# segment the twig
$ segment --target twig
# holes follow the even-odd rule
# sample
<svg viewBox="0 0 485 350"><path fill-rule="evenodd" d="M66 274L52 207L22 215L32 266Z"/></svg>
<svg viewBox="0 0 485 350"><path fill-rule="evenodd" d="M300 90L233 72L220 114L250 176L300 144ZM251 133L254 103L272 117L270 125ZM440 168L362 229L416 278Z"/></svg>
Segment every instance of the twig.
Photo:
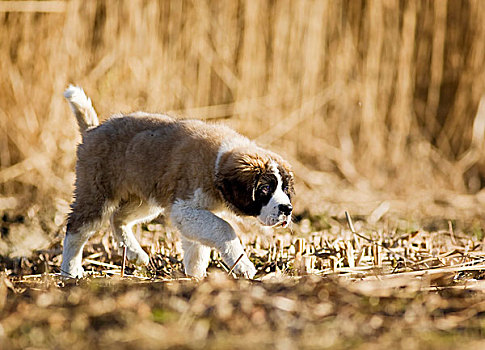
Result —
<svg viewBox="0 0 485 350"><path fill-rule="evenodd" d="M84 262L87 263L94 265L95 265L112 268L117 269L119 269L119 266L107 263L101 262L94 260L88 259L84 259Z"/></svg>
<svg viewBox="0 0 485 350"><path fill-rule="evenodd" d="M125 274L124 277L132 279L136 279L145 281L147 280L151 280L151 278L149 277L139 276L131 274ZM100 271L105 274L116 275L120 275L121 278L121 270L117 269L113 270L106 270Z"/></svg>
<svg viewBox="0 0 485 350"><path fill-rule="evenodd" d="M22 276L22 279L39 278L43 277L42 276L42 274L33 274L29 275L26 275ZM55 274L54 274L50 274L48 275L55 276Z"/></svg>
<svg viewBox="0 0 485 350"><path fill-rule="evenodd" d="M125 245L124 244L123 249L122 262L121 275L120 275L122 279L124 276L124 272L126 264L126 260L127 246Z"/></svg>
<svg viewBox="0 0 485 350"><path fill-rule="evenodd" d="M401 258L405 261L409 261L415 264L419 263L402 255L396 252L384 245L383 245L376 241L367 237L356 232L352 222L351 217L348 211L345 211L346 218L350 229L353 234L373 244L375 244L387 250L396 256L400 257ZM415 269L415 268L411 266L411 268Z"/></svg>
<svg viewBox="0 0 485 350"><path fill-rule="evenodd" d="M233 264L228 273L229 276L233 271L238 262L241 260L244 255L245 254L241 254L234 264Z"/></svg>
<svg viewBox="0 0 485 350"><path fill-rule="evenodd" d="M420 261L416 263L414 263L410 266L415 266L421 264L425 264L426 266L426 263L434 261L438 261L441 265L446 266L447 266L446 264L442 263L440 259L437 257L430 257L432 258L425 259Z"/></svg>
<svg viewBox="0 0 485 350"><path fill-rule="evenodd" d="M66 275L70 278L75 278L75 277L66 271L61 268L60 267L60 271Z"/></svg>
<svg viewBox="0 0 485 350"><path fill-rule="evenodd" d="M453 244L456 245L456 241L454 233L453 226L451 220L448 220L448 226L451 239Z"/></svg>
<svg viewBox="0 0 485 350"><path fill-rule="evenodd" d="M221 260L217 260L217 262L223 269L224 270L229 274L230 272L230 270L225 263Z"/></svg>
<svg viewBox="0 0 485 350"><path fill-rule="evenodd" d="M353 234L369 242L370 243L376 243L375 241L371 239L356 232L354 227L353 224L352 220L348 211L345 211L346 218L350 229Z"/></svg>
<svg viewBox="0 0 485 350"><path fill-rule="evenodd" d="M101 252L96 252L98 253L94 253L90 255L85 258L84 257L84 261L86 259L95 259L103 255L103 253Z"/></svg>

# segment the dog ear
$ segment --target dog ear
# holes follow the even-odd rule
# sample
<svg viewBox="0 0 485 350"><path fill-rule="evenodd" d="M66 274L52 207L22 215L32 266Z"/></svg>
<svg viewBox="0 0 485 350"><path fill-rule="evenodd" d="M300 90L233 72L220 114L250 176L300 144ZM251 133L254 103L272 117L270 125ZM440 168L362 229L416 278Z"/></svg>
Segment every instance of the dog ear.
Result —
<svg viewBox="0 0 485 350"><path fill-rule="evenodd" d="M255 201L256 189L262 173L267 169L269 162L255 154L249 154L242 152L231 152L222 156L220 162L218 171L216 175L216 186L227 203L237 212L244 215L259 215L260 208Z"/></svg>

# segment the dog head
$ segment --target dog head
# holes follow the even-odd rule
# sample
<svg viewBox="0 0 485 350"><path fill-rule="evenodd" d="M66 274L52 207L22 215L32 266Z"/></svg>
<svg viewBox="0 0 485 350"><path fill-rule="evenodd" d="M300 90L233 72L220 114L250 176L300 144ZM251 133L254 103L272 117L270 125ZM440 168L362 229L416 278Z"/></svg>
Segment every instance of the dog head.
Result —
<svg viewBox="0 0 485 350"><path fill-rule="evenodd" d="M256 217L265 226L281 226L286 227L291 222L292 206L291 200L294 193L294 184L293 175L288 164L277 155L267 152L260 153L241 150L234 150L221 155L216 176L216 186L222 195L228 206L238 214Z"/></svg>

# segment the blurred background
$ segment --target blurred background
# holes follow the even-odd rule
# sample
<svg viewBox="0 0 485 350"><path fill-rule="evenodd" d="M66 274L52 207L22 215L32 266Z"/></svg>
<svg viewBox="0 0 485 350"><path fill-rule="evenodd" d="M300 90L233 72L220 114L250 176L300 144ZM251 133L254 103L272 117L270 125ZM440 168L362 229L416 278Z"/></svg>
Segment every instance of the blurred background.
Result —
<svg viewBox="0 0 485 350"><path fill-rule="evenodd" d="M0 1L0 212L17 211L34 220L39 212L48 212L55 228L61 227L72 195L76 145L80 140L75 121L61 94L70 82L83 87L103 120L113 113L141 110L202 119L229 125L263 145L282 154L293 164L297 178L300 210L324 203L371 203L372 211L382 199L405 198L403 209L426 197L425 202L445 208L467 197L466 207L479 210L484 201L480 192L485 185L485 158L483 152L485 129L485 7L484 1L406 1L400 0L372 1L267 1L245 0L219 1L194 0L178 1L75 1Z"/></svg>

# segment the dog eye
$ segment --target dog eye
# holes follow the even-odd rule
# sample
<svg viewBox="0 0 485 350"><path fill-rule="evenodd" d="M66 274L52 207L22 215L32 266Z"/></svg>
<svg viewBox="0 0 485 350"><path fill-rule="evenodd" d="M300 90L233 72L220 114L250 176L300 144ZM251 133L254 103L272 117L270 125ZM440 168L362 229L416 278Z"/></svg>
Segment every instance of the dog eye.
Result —
<svg viewBox="0 0 485 350"><path fill-rule="evenodd" d="M264 195L267 195L270 191L270 186L268 185L262 185L259 187L259 191Z"/></svg>

